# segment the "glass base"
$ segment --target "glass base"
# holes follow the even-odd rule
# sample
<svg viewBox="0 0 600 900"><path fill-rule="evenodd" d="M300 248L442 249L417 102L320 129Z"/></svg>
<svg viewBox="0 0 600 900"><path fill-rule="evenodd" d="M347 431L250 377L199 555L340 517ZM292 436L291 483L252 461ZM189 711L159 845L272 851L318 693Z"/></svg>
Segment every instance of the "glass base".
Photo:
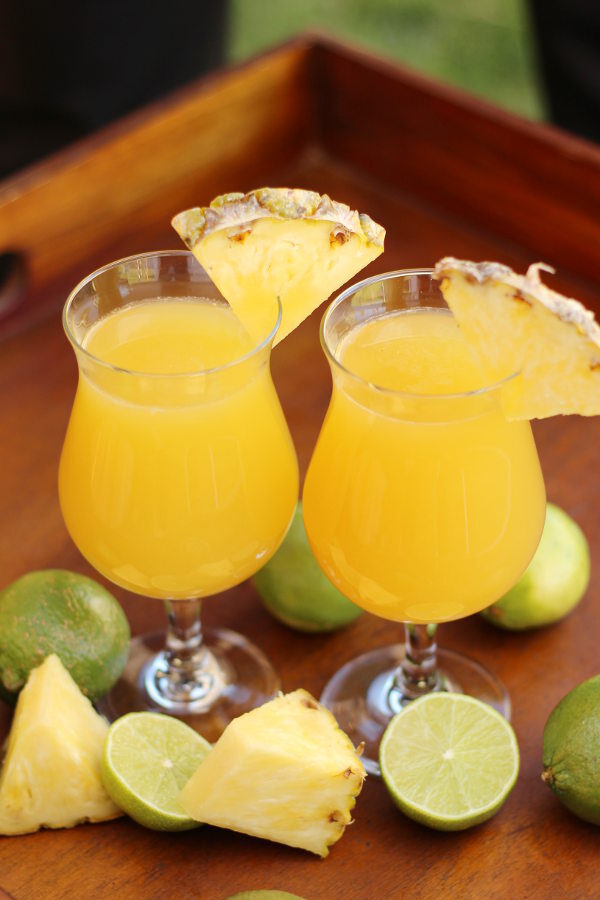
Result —
<svg viewBox="0 0 600 900"><path fill-rule="evenodd" d="M140 636L132 640L128 660L121 677L113 689L96 703L97 709L111 721L129 712L138 711L151 711L169 714L181 719L211 742L215 742L232 719L272 699L280 689L279 677L268 660L258 648L241 635L229 630L205 628L203 632L202 648L206 651L210 664L202 682L191 685L183 683L175 693L165 697L165 633L161 632Z"/></svg>
<svg viewBox="0 0 600 900"><path fill-rule="evenodd" d="M413 698L403 696L394 679L397 668L404 660L405 644L396 644L365 653L344 665L328 682L321 696L321 701L335 716L339 724L356 746L364 742L362 761L368 773L379 775L378 752L380 740L387 725L394 714ZM508 693L500 681L477 662L452 650L437 649L437 678L435 690L446 690L464 693L488 703L509 720L511 709Z"/></svg>

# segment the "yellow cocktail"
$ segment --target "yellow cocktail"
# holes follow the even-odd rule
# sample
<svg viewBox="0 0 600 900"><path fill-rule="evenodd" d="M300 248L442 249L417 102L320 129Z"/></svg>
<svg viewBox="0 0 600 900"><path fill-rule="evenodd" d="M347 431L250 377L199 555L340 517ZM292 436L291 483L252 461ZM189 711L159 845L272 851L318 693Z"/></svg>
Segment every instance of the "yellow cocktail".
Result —
<svg viewBox="0 0 600 900"><path fill-rule="evenodd" d="M356 383L351 375L336 374L336 388L313 458L304 493L304 507L310 541L323 569L340 590L361 607L387 619L425 623L446 621L475 613L499 598L522 575L538 543L545 516L545 492L529 423L507 421L503 414L498 389L471 396L444 396L484 387L483 377L449 311L430 309L393 312L356 325L343 339L336 354L342 366L364 383ZM396 392L417 392L409 398L374 391L366 382Z"/></svg>
<svg viewBox="0 0 600 900"><path fill-rule="evenodd" d="M199 620L199 598L226 590L250 576L275 552L286 532L297 502L298 478L296 456L270 375L269 355L281 314L275 300L263 335L250 337L193 256L185 251L143 255L118 262L90 276L75 289L65 307L65 327L76 353L81 375L61 459L59 478L60 501L67 529L84 556L109 580L139 594L167 600L170 622L165 650L164 634L135 640L124 678L109 697L104 708L112 717L132 708L153 708L184 715L210 739L215 739L230 718L264 701L278 689L278 680L263 654L238 634L222 630L202 636Z"/></svg>
<svg viewBox="0 0 600 900"><path fill-rule="evenodd" d="M222 591L249 577L277 549L285 533L297 498L297 466L292 444L265 360L249 360L236 369L226 368L209 376L180 374L214 369L251 352L252 344L228 306L199 301L163 298L123 307L100 319L88 332L82 346L89 354L129 373L106 371L81 377L62 456L59 485L62 510L67 527L84 556L108 579L138 593L170 600L202 597Z"/></svg>
<svg viewBox="0 0 600 900"><path fill-rule="evenodd" d="M512 586L526 568L538 544L545 517L545 490L529 422L507 422L502 409L503 390L512 380L489 386L428 271L393 274L370 280L342 294L325 315L322 332L323 346L331 364L334 387L331 401L306 478L303 501L307 534L320 565L340 590L361 607L387 619L410 623L406 659L395 673L403 653L398 646L362 657L337 674L323 696L355 740L368 740L367 757L376 755L378 736L392 712L407 699L441 685L436 669L433 630L426 625L462 617L486 607ZM464 665L458 675L446 670L445 681L472 693L490 693L465 683ZM485 698L503 708L503 692ZM442 669L455 668L452 659L442 659Z"/></svg>

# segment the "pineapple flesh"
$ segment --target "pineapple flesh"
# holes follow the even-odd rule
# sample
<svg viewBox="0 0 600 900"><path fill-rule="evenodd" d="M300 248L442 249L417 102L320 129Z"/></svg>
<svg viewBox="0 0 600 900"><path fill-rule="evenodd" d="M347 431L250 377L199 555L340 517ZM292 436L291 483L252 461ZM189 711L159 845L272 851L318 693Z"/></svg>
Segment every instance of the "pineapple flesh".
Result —
<svg viewBox="0 0 600 900"><path fill-rule="evenodd" d="M209 207L189 209L176 215L172 221L173 226L214 282L253 338L259 340L267 336L273 324L277 297L282 303L282 319L274 343L279 342L328 297L383 251L385 230L368 217L313 191L282 188L262 188L246 194L228 194L215 198Z"/></svg>
<svg viewBox="0 0 600 900"><path fill-rule="evenodd" d="M122 814L110 799L101 782L100 763L109 726L79 689L56 655L49 655L38 669L33 670L19 696L0 774L0 834L11 835L33 832L42 827L53 828L70 827L84 821L95 822L113 818Z"/></svg>
<svg viewBox="0 0 600 900"><path fill-rule="evenodd" d="M307 691L301 689L289 694L280 696L232 721L179 795L179 801L188 814L198 821L301 848L325 857L351 821L351 813L365 777L365 770L349 738L339 727L332 714L318 703Z"/></svg>
<svg viewBox="0 0 600 900"><path fill-rule="evenodd" d="M434 277L440 279L442 293L466 338L478 355L491 384L515 373L520 374L506 383L502 398L505 414L512 419L543 418L559 414L600 415L600 329L592 313L577 301L563 296L544 285L540 277L540 269L554 270L540 263L532 265L524 277L506 266L489 262L475 263L447 257L435 265Z"/></svg>

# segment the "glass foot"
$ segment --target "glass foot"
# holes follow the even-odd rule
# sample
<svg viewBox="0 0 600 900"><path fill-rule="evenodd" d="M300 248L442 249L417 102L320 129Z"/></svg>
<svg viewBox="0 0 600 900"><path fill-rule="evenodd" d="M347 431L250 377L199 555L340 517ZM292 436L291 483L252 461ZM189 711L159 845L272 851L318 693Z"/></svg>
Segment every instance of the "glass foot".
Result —
<svg viewBox="0 0 600 900"><path fill-rule="evenodd" d="M321 696L321 701L335 716L340 726L349 736L355 746L364 743L362 761L368 773L379 775L378 752L380 740L389 721L411 698L403 697L395 682L396 669L404 660L405 644L396 644L365 653L344 665L328 682ZM508 693L500 681L476 661L451 650L437 649L437 676L435 690L446 690L466 693L488 703L509 720L511 709Z"/></svg>
<svg viewBox="0 0 600 900"><path fill-rule="evenodd" d="M211 742L215 742L232 719L272 699L280 689L279 677L268 660L257 647L242 636L230 630L205 628L203 632L202 648L207 652L209 664L203 674L203 681L191 684L183 682L166 692L165 632L159 632L134 638L131 643L128 661L120 679L110 693L96 702L97 709L111 721L131 711L150 711L166 713L181 719Z"/></svg>

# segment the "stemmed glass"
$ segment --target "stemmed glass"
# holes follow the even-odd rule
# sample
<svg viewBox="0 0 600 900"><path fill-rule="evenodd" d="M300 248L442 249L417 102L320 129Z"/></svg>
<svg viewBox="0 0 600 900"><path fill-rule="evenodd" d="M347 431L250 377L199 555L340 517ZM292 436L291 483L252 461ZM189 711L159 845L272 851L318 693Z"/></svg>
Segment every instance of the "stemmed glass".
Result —
<svg viewBox="0 0 600 900"><path fill-rule="evenodd" d="M252 575L273 554L284 537L298 500L297 458L269 372L270 351L281 317L280 304L274 299L262 336L249 339L207 274L187 251L167 251L124 258L92 273L70 293L62 320L79 365L79 383L61 457L59 476L60 503L67 528L83 555L108 580L138 594L166 601L168 632L134 638L124 676L100 705L110 719L131 710L152 709L179 716L214 741L232 718L272 697L279 687L278 677L261 651L239 634L226 629L201 630L200 599L224 591ZM191 365L190 359L207 361Z"/></svg>
<svg viewBox="0 0 600 900"><path fill-rule="evenodd" d="M361 607L385 619L405 623L405 643L378 648L348 662L328 683L321 698L356 743L365 742L365 766L376 774L379 740L389 720L405 703L432 690L458 690L477 696L510 716L510 702L502 683L477 662L450 650L436 650L436 624L470 615L498 599L523 573L539 542L545 515L545 489L529 422L507 421L502 410L502 393L519 385L517 373L496 384L466 385L451 393L398 390L376 381L396 360L398 333L413 341L413 361L418 367L419 346L437 357L456 327L430 269L393 272L365 280L343 292L330 306L321 323L321 343L332 370L333 394L308 471L302 499L308 539L323 570L342 592ZM464 361L460 355L450 362L449 382L454 385ZM355 361L368 359L367 371Z"/></svg>

